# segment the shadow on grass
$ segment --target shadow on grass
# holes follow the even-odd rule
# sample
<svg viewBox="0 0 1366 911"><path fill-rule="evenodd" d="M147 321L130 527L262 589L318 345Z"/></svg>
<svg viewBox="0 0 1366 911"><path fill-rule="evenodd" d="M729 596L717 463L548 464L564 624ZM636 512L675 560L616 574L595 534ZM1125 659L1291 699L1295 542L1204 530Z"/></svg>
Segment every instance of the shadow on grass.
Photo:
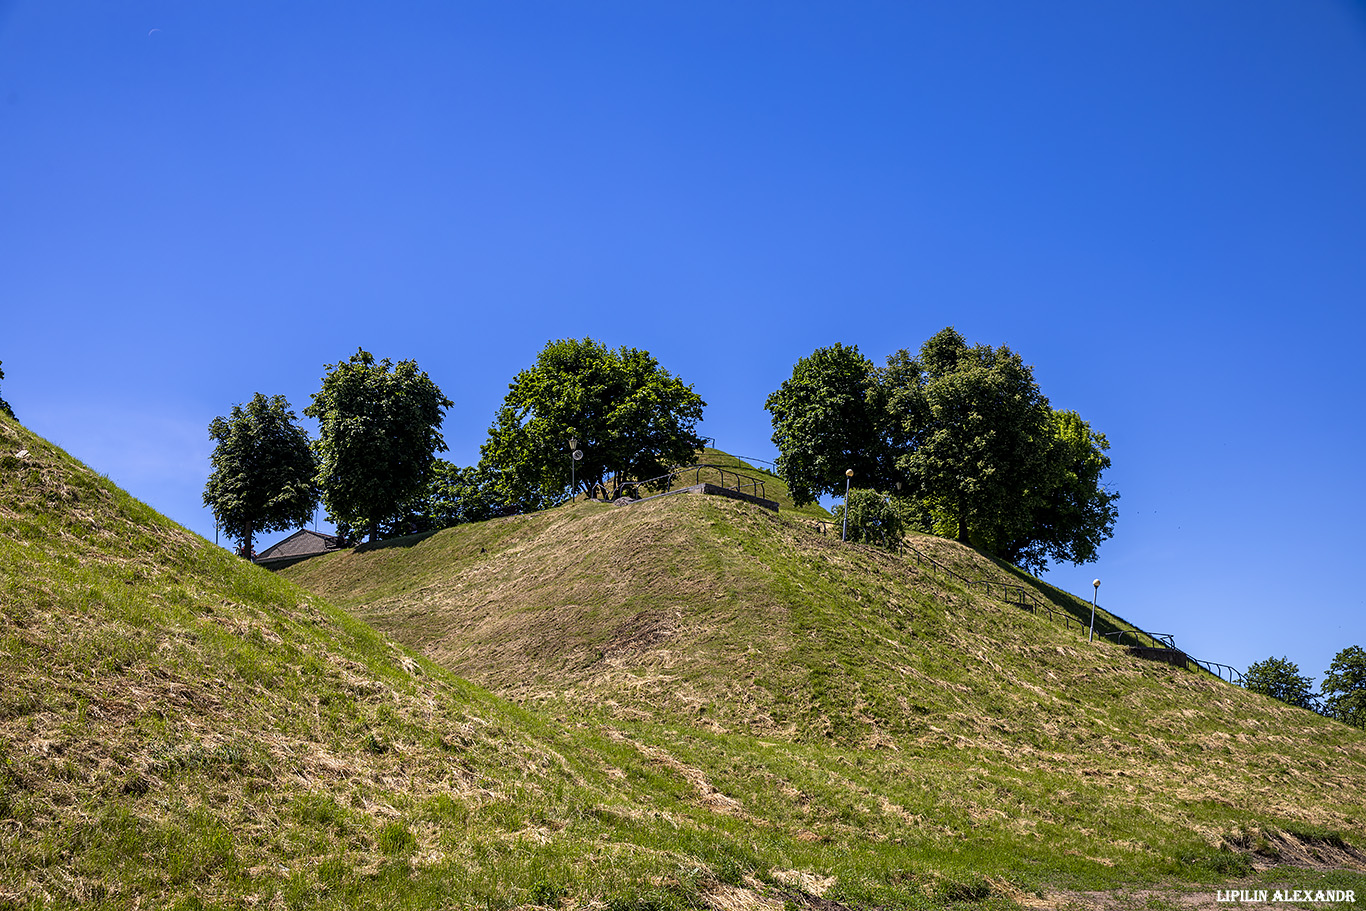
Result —
<svg viewBox="0 0 1366 911"><path fill-rule="evenodd" d="M353 553L366 553L395 547L406 548L414 546L444 529L437 529L383 540L376 542L367 542L353 547Z"/></svg>

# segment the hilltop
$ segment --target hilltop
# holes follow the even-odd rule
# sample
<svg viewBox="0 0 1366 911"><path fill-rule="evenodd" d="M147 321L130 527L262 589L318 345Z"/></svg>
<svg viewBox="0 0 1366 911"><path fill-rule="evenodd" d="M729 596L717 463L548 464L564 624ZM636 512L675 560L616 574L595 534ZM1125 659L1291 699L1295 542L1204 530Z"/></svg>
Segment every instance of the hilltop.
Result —
<svg viewBox="0 0 1366 911"><path fill-rule="evenodd" d="M896 555L834 543L804 519L689 494L620 507L584 503L320 558L290 570L318 593L238 559L167 520L12 420L0 420L0 908L583 907L629 909L917 908L971 901L997 907L1080 901L1073 890L1240 882L1365 889L1355 873L1281 867L1240 880L1257 865L1296 860L1338 869L1360 864L1366 742L1359 732L1178 669L1136 661L962 586L927 576ZM1010 572L954 544L925 540L943 562L974 572ZM455 666L501 695L454 675Z"/></svg>

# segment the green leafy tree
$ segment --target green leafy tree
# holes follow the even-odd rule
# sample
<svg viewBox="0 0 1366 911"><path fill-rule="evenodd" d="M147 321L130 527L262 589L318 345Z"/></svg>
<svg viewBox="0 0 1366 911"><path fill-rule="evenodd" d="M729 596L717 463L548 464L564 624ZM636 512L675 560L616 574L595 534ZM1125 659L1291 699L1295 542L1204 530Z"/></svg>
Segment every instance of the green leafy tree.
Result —
<svg viewBox="0 0 1366 911"><path fill-rule="evenodd" d="M873 490L853 488L848 492L848 509L847 540L895 549L903 541L906 531L915 528L917 524L906 502ZM838 530L843 531L846 505L843 500L835 507L833 523Z"/></svg>
<svg viewBox="0 0 1366 911"><path fill-rule="evenodd" d="M282 396L268 397L258 392L245 406L234 405L228 417L216 417L209 426L209 435L217 444L210 458L213 470L206 484L202 500L214 513L228 538L240 542L243 555L250 556L255 533L305 526L314 513L319 501L315 479L317 463L306 432L299 426L287 400Z"/></svg>
<svg viewBox="0 0 1366 911"><path fill-rule="evenodd" d="M898 417L905 444L895 463L905 476L911 495L925 503L960 542L977 544L1007 556L1015 541L1029 541L1033 518L1043 503L1042 492L1049 482L1049 450L1052 444L1051 408L1021 357L1006 347L970 346L950 327L928 340L915 360L900 352L893 357L897 368L887 395L891 412Z"/></svg>
<svg viewBox="0 0 1366 911"><path fill-rule="evenodd" d="M1107 453L1110 445L1104 435L1094 431L1075 411L1053 411L1050 418L1052 433L1044 470L1039 480L1029 525L997 543L996 554L1014 563L1039 572L1051 561L1079 564L1095 561L1100 544L1112 536L1118 512L1115 502L1120 496L1103 485L1101 475L1112 464Z"/></svg>
<svg viewBox="0 0 1366 911"><path fill-rule="evenodd" d="M334 522L353 528L368 530L371 541L378 539L382 525L402 516L423 493L436 452L446 449L440 430L445 410L453 404L414 361L406 360L394 365L388 358L378 362L363 348L348 360L328 366L321 387L303 413L319 421L319 438L315 445L319 458L318 481L324 504Z"/></svg>
<svg viewBox="0 0 1366 911"><path fill-rule="evenodd" d="M459 467L443 459L434 459L427 484L423 492L402 515L381 525L381 534L385 537L430 531L465 523L482 521L507 514L507 509L490 478L477 467Z"/></svg>
<svg viewBox="0 0 1366 911"><path fill-rule="evenodd" d="M575 490L612 487L612 497L621 493L623 482L662 476L672 467L693 461L703 441L695 432L705 403L693 389L661 367L648 352L626 347L613 350L596 341L571 339L548 342L533 366L516 374L482 448L478 479L486 485L484 496L502 510L527 511L555 505L571 485L570 439L576 439L583 456L574 469Z"/></svg>
<svg viewBox="0 0 1366 911"><path fill-rule="evenodd" d="M973 545L1028 568L1041 571L1050 560L1080 563L1095 560L1099 545L1113 534L1118 494L1104 487L1100 476L1109 466L1108 441L1072 411L1053 411L1021 357L1007 347L971 346L950 326L927 341L916 355L898 350L880 370L850 346L834 345L798 362L791 377L768 399L779 455L778 468L798 502L808 502L819 494L841 494L846 469L852 468L860 486L899 491L902 511L917 525Z"/></svg>
<svg viewBox="0 0 1366 911"><path fill-rule="evenodd" d="M459 467L444 461L438 463L438 468L429 487L428 512L437 528L458 524L483 521L499 517L508 513L504 503L494 495L495 489L488 476L478 467Z"/></svg>
<svg viewBox="0 0 1366 911"><path fill-rule="evenodd" d="M1321 688L1324 699L1324 713L1346 724L1366 729L1366 650L1359 646L1351 646L1336 655L1324 677Z"/></svg>
<svg viewBox="0 0 1366 911"><path fill-rule="evenodd" d="M1295 706L1313 710L1317 709L1317 701L1313 691L1313 679L1300 674L1297 664L1284 657L1280 658L1273 657L1251 664L1243 678L1243 686L1250 691L1259 693Z"/></svg>
<svg viewBox="0 0 1366 911"><path fill-rule="evenodd" d="M836 343L798 361L790 378L766 399L765 408L770 412L774 430L772 439L779 452L775 471L787 484L794 501L798 506L814 502L821 494L843 494L847 470L852 469L861 487L891 487L896 482L887 439L891 426L882 398L877 367L854 347Z"/></svg>
<svg viewBox="0 0 1366 911"><path fill-rule="evenodd" d="M3 413L12 419L16 419L14 413L10 405L0 396L0 413ZM0 380L3 380L4 376L3 369L0 369Z"/></svg>

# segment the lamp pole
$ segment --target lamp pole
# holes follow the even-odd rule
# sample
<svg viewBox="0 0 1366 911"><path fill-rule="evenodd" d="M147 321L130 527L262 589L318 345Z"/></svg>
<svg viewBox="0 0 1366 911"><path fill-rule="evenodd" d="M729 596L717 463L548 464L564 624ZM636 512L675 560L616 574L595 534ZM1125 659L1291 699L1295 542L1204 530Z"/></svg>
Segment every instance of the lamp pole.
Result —
<svg viewBox="0 0 1366 911"><path fill-rule="evenodd" d="M571 503L575 500L577 495L576 482L576 463L582 456L578 449L578 438L571 437L569 441L569 445L571 461Z"/></svg>
<svg viewBox="0 0 1366 911"><path fill-rule="evenodd" d="M852 469L846 469L846 490L844 508L842 536L842 541L847 541L848 507L848 501L850 484L854 473Z"/></svg>
<svg viewBox="0 0 1366 911"><path fill-rule="evenodd" d="M1093 596L1090 629L1088 637L1088 643L1093 642L1095 616L1096 610L1096 603L1099 585L1101 584L1099 579L1093 580Z"/></svg>

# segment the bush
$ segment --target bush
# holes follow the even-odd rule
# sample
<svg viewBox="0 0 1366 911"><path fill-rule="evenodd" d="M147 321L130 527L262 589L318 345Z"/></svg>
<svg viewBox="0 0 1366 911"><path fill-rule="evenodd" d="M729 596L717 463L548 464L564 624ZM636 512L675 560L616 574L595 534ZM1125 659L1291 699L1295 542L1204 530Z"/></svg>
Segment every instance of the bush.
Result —
<svg viewBox="0 0 1366 911"><path fill-rule="evenodd" d="M872 490L852 489L848 496L848 515L847 540L895 549L902 543L906 531L916 528L916 522L911 518L908 507L900 501ZM834 511L834 520L837 525L844 526L845 503L840 503Z"/></svg>

